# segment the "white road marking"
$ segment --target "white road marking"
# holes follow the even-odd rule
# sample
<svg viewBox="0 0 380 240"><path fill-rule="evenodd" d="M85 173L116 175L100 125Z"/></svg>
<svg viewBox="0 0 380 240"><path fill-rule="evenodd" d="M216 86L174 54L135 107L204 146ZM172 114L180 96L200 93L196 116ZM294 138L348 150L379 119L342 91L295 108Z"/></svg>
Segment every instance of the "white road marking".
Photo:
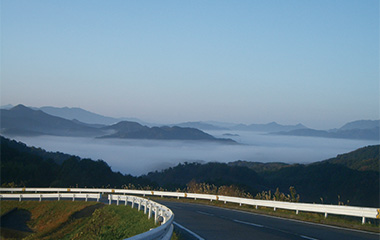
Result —
<svg viewBox="0 0 380 240"><path fill-rule="evenodd" d="M181 225L176 222L173 222L173 224L182 229L186 231L195 237L199 240L205 240L205 239L201 237L197 234L188 229Z"/></svg>
<svg viewBox="0 0 380 240"><path fill-rule="evenodd" d="M327 228L331 228L336 229L348 231L357 232L365 234L374 235L378 235L379 237L379 233L371 232L367 231L341 227L331 225L316 223L293 219L282 217L268 215L257 213L250 212L242 210L232 209L225 208L216 206L207 206L211 208L222 209L229 211L237 212L242 213L253 215L261 216L263 217L279 219L289 221L301 223L306 224L319 226Z"/></svg>
<svg viewBox="0 0 380 240"><path fill-rule="evenodd" d="M318 239L306 236L302 235L299 236L305 239L312 240L318 240Z"/></svg>
<svg viewBox="0 0 380 240"><path fill-rule="evenodd" d="M233 219L234 222L240 223L253 226L258 227L265 227L262 225L256 224L248 222L246 222L238 220Z"/></svg>
<svg viewBox="0 0 380 240"><path fill-rule="evenodd" d="M214 214L209 213L200 211L196 211L196 212L201 214L210 216L214 216Z"/></svg>

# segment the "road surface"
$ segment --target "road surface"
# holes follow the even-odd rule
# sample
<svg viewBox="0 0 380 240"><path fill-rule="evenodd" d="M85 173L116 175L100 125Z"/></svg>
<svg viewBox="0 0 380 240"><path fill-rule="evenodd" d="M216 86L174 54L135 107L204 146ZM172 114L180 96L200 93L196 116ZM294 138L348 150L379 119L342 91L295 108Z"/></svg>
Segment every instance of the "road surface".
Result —
<svg viewBox="0 0 380 240"><path fill-rule="evenodd" d="M218 240L256 239L291 240L380 240L379 234L365 232L304 222L257 214L240 211L221 208L211 206L187 203L159 200L159 202L170 208L175 214L175 222L179 228L185 228L193 233L193 239Z"/></svg>

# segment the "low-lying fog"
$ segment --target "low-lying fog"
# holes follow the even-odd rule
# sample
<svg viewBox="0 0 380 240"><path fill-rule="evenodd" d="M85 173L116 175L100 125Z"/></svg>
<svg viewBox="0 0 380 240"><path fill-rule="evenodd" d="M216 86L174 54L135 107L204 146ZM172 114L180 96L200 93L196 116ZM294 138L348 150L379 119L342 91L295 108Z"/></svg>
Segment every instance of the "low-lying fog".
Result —
<svg viewBox="0 0 380 240"><path fill-rule="evenodd" d="M79 156L83 158L90 158L94 160L101 159L105 161L116 171L137 176L151 171L158 170L177 165L178 163L199 161L202 162L229 162L241 160L264 162L309 163L335 157L336 155L348 152L364 146L378 144L378 141L334 139L310 137L281 136L269 135L264 133L236 131L227 133L239 135L237 136L223 136L227 131L209 131L209 133L216 137L232 138L243 145L227 145L215 143L192 141L172 141L109 139L98 139L48 136L32 137L11 137L14 139L25 143L30 146L40 147L48 151L57 151Z"/></svg>

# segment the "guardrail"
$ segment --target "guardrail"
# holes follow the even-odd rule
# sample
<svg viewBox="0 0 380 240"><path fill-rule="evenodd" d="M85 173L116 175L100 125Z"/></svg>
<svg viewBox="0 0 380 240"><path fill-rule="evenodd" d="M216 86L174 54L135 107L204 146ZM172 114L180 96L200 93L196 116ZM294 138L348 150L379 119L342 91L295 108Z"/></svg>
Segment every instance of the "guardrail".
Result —
<svg viewBox="0 0 380 240"><path fill-rule="evenodd" d="M44 199L57 199L58 201L62 199L72 199L73 202L77 199L85 199L86 202L89 199L96 199L98 202L101 197L101 194L92 194L64 193L49 193L45 194L0 194L0 200L5 199L19 199L19 201L22 201L22 199L39 199L40 202Z"/></svg>
<svg viewBox="0 0 380 240"><path fill-rule="evenodd" d="M219 195L201 194L177 192L154 191L140 190L118 189L106 189L84 188L0 188L0 192L6 191L17 192L77 192L81 193L84 192L90 192L118 194L149 195L153 196L185 198L213 200L233 203L249 205L257 207L264 207L273 208L274 210L279 209L294 210L298 215L299 211L321 213L327 217L329 214L358 217L362 218L362 223L364 224L367 218L376 219L380 219L380 209L364 207L344 206L339 205L317 204L287 202L264 200L251 199L225 196Z"/></svg>
<svg viewBox="0 0 380 240"><path fill-rule="evenodd" d="M110 194L108 196L109 204L112 204L112 201L116 201L117 206L124 201L126 207L130 201L133 209L136 204L139 212L143 206L144 210L144 214L148 214L148 219L150 219L154 213L155 225L160 221L161 225L148 231L129 238L127 240L154 240L158 239L165 240L170 240L173 232L173 225L174 215L172 211L165 206L150 200L134 196L118 195ZM57 199L58 201L62 199L72 199L72 201L79 199L85 199L86 202L89 199L96 199L97 202L102 197L101 193L48 193L40 194L36 193L32 194L28 193L16 194L12 193L10 194L0 194L0 200L5 199L18 199L20 201L28 199L39 199L40 202L44 199ZM51 189L39 189L36 191L34 188L33 191L37 192L41 190L40 192L56 192ZM16 190L9 190L12 192L21 192ZM20 191L28 192L25 188ZM5 189L0 189L0 191L8 191Z"/></svg>
<svg viewBox="0 0 380 240"><path fill-rule="evenodd" d="M127 239L130 240L148 240L163 239L168 240L171 238L173 231L173 226L174 214L170 209L163 205L150 200L145 199L140 197L133 196L119 195L114 195L112 194L108 196L109 204L113 202L111 201L116 201L117 206L122 202L124 202L126 206L130 201L133 209L135 204L140 212L142 206L144 209L144 214L148 214L149 220L154 212L155 225L158 221L162 223L160 226L149 231L135 236Z"/></svg>

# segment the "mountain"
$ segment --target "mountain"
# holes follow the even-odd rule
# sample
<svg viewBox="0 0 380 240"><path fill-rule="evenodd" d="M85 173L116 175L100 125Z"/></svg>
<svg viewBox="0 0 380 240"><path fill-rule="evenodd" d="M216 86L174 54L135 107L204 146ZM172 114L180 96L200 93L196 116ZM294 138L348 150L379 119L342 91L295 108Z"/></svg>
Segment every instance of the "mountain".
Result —
<svg viewBox="0 0 380 240"><path fill-rule="evenodd" d="M94 128L75 123L75 122L65 119L49 115L40 110L33 110L22 105L18 105L8 110L4 109L0 109L1 123L1 131L3 134L28 135L47 135L70 136L95 136L99 134L99 130Z"/></svg>
<svg viewBox="0 0 380 240"><path fill-rule="evenodd" d="M334 158L329 159L321 162L326 162L332 164L337 164L342 165L351 169L362 171L371 171L380 172L380 145L370 146L364 147L348 153L339 155Z"/></svg>
<svg viewBox="0 0 380 240"><path fill-rule="evenodd" d="M191 128L195 128L203 130L229 130L226 128L215 126L211 124L203 122L186 122L182 123L169 125L172 126L184 127Z"/></svg>
<svg viewBox="0 0 380 240"><path fill-rule="evenodd" d="M339 129L341 131L346 130L363 129L371 129L378 128L380 125L380 120L357 120L359 121L355 121L347 123Z"/></svg>
<svg viewBox="0 0 380 240"><path fill-rule="evenodd" d="M114 125L103 128L105 130L111 130L115 132L108 135L106 135L101 138L115 138L138 139L146 139L169 140L198 140L215 141L227 143L237 143L230 139L221 139L213 137L213 136L195 128L187 128L175 126L171 127L166 126L160 127L152 127L142 126L141 124L134 122L123 121L118 123Z"/></svg>
<svg viewBox="0 0 380 240"><path fill-rule="evenodd" d="M109 126L105 126L96 124L88 124L75 120L70 120L50 115L40 110L34 110L19 104L9 110L1 109L1 133L8 135L32 135L30 136L43 135L70 136L91 137L114 138L143 139L174 140L204 140L225 143L237 143L230 139L222 139L216 138L198 129L193 128L171 127L150 127L144 126L136 122L124 121Z"/></svg>
<svg viewBox="0 0 380 240"><path fill-rule="evenodd" d="M102 129L106 130L110 130L114 132L113 134L120 135L127 134L127 133L140 131L145 129L149 129L149 128L140 124L136 122L124 121L120 121L122 122L119 122L110 126L105 127Z"/></svg>
<svg viewBox="0 0 380 240"><path fill-rule="evenodd" d="M123 185L130 184L137 186L156 186L156 184L146 179L139 177L134 177L130 175L124 175L119 172L113 172L106 162L101 160L95 161L88 159L82 159L78 157L60 153L47 152L41 149L26 146L25 144L2 137L0 137L1 147L0 146L1 155L0 170L1 172L0 185L13 183L23 187L112 187L123 188ZM61 159L59 164L52 159Z"/></svg>
<svg viewBox="0 0 380 240"><path fill-rule="evenodd" d="M239 124L229 128L232 130L249 131L269 132L273 132L288 131L299 129L303 129L307 128L305 126L301 124L293 125L281 125L275 122L270 122L272 123L264 124L250 124L252 125Z"/></svg>
<svg viewBox="0 0 380 240"><path fill-rule="evenodd" d="M379 126L372 128L349 128L337 129L333 131L329 131L309 129L300 129L289 131L275 132L271 134L274 134L278 135L301 136L305 136L320 137L331 138L354 139L377 140L379 140L380 138L379 134L380 130Z"/></svg>
<svg viewBox="0 0 380 240"><path fill-rule="evenodd" d="M290 164L279 162L268 162L270 163L255 162L245 161L240 160L236 161L228 163L229 166L235 166L246 167L253 170L258 173L269 172L273 172L285 167L291 166Z"/></svg>
<svg viewBox="0 0 380 240"><path fill-rule="evenodd" d="M239 161L226 164L222 163L208 163L204 164L194 163L180 164L177 166L165 170L148 173L145 177L152 181L157 182L162 187L174 190L178 188L183 189L192 181L199 183L213 184L217 186L226 185L236 185L249 192L254 196L259 192L266 191L274 193L278 187L281 192L285 192L293 185L301 197L301 202L310 202L335 204L342 203L352 205L375 207L380 207L379 198L379 171L375 164L379 162L379 151L380 145L366 147L346 154L339 155L335 158L310 164L261 163Z"/></svg>
<svg viewBox="0 0 380 240"><path fill-rule="evenodd" d="M74 156L67 154L59 152L49 152L39 148L27 146L26 144L5 138L2 136L0 136L1 141L1 145L2 147L6 147L10 149L16 149L21 156L23 154L28 155L32 155L46 161L52 160L56 164L60 165L66 160Z"/></svg>
<svg viewBox="0 0 380 240"><path fill-rule="evenodd" d="M217 186L228 185L235 184L251 192L260 191L263 189L261 185L263 181L256 172L246 167L232 166L222 163L217 163L208 163L204 164L196 163L190 163L178 164L177 166L166 169L159 172L157 171L148 173L145 177L150 180L156 182L161 186L171 189L185 188L188 183L194 180L199 183L204 183L213 184Z"/></svg>
<svg viewBox="0 0 380 240"><path fill-rule="evenodd" d="M39 108L39 109L48 114L70 120L76 119L77 120L84 123L94 124L109 125L114 124L121 121L126 120L138 122L143 124L147 124L142 121L138 119L134 118L114 118L105 116L88 111L81 108L70 108L66 107L60 108L48 106L47 106Z"/></svg>

